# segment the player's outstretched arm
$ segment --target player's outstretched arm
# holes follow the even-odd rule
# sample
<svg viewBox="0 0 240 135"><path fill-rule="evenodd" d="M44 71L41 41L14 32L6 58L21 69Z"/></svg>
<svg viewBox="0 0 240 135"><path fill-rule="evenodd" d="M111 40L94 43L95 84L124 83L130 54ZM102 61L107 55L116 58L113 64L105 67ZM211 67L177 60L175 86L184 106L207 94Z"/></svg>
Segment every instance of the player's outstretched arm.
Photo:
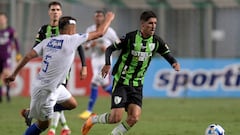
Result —
<svg viewBox="0 0 240 135"><path fill-rule="evenodd" d="M111 66L111 60L110 59L112 58L110 58L113 51L117 50L114 45L112 45L108 47L105 52L105 65L102 69L101 71L103 79L104 78L108 75L108 74L110 70Z"/></svg>
<svg viewBox="0 0 240 135"><path fill-rule="evenodd" d="M92 32L89 33L87 41L95 39L100 37L104 35L105 34L113 19L114 19L115 15L113 12L108 12L107 11L106 16L104 23L100 25L100 26L96 31Z"/></svg>
<svg viewBox="0 0 240 135"><path fill-rule="evenodd" d="M176 71L180 71L180 65L177 61L170 53L165 53L167 54L161 55L168 61L169 65L170 63L171 65Z"/></svg>
<svg viewBox="0 0 240 135"><path fill-rule="evenodd" d="M13 73L9 76L4 79L5 83L8 84L13 81L14 81L19 71L33 58L37 57L38 55L35 50L32 49L29 53L27 53L17 66Z"/></svg>

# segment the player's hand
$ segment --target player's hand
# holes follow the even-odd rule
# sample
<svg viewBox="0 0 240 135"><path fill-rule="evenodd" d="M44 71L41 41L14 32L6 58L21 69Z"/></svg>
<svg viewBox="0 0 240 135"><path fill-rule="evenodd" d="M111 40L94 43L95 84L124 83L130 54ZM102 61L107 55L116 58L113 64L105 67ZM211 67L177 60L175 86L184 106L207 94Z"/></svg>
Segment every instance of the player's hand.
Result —
<svg viewBox="0 0 240 135"><path fill-rule="evenodd" d="M112 21L115 17L115 14L112 12L108 11L105 16L107 20L108 20L108 19Z"/></svg>
<svg viewBox="0 0 240 135"><path fill-rule="evenodd" d="M4 79L5 84L9 85L9 84L15 80L16 76L12 75L9 76L5 78Z"/></svg>
<svg viewBox="0 0 240 135"><path fill-rule="evenodd" d="M180 64L178 63L173 63L172 66L175 70L176 71L180 71Z"/></svg>
<svg viewBox="0 0 240 135"><path fill-rule="evenodd" d="M104 65L104 66L101 71L101 74L104 79L108 74L110 70L111 66L112 65Z"/></svg>
<svg viewBox="0 0 240 135"><path fill-rule="evenodd" d="M80 79L82 80L86 78L87 76L87 67L85 66L83 66L80 73Z"/></svg>

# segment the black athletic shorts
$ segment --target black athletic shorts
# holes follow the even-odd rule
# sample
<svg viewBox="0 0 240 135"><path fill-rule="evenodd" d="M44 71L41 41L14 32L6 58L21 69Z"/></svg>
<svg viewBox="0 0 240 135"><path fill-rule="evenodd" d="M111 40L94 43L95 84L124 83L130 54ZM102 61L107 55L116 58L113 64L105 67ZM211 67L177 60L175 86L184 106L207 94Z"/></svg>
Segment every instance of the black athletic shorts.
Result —
<svg viewBox="0 0 240 135"><path fill-rule="evenodd" d="M143 86L141 86L135 87L121 84L117 84L113 90L112 95L111 108L125 108L126 112L127 111L128 105L131 104L135 104L139 106L140 107L142 107L142 90Z"/></svg>

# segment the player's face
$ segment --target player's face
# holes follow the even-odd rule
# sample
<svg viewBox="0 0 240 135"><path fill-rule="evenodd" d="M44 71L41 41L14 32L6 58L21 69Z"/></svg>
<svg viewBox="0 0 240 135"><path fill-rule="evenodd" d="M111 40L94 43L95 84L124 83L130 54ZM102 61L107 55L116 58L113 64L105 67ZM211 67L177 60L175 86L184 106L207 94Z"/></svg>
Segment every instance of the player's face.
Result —
<svg viewBox="0 0 240 135"><path fill-rule="evenodd" d="M103 13L95 13L94 19L95 21L96 26L97 25L101 25L104 21L105 18Z"/></svg>
<svg viewBox="0 0 240 135"><path fill-rule="evenodd" d="M3 29L6 27L7 27L7 17L4 15L0 15L0 28Z"/></svg>
<svg viewBox="0 0 240 135"><path fill-rule="evenodd" d="M58 21L62 15L62 11L60 6L58 5L51 5L51 7L50 7L48 12L49 16L52 21Z"/></svg>
<svg viewBox="0 0 240 135"><path fill-rule="evenodd" d="M157 19L158 18L149 18L148 21L143 21L141 25L141 32L144 33L142 34L146 36L150 36L154 35L156 29Z"/></svg>

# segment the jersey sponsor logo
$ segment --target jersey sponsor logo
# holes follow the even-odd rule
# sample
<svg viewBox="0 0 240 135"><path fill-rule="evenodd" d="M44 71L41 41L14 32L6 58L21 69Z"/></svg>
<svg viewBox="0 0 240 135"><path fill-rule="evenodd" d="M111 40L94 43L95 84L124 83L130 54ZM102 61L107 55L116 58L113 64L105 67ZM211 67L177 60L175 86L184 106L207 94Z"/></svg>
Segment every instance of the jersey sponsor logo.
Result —
<svg viewBox="0 0 240 135"><path fill-rule="evenodd" d="M57 49L61 49L62 48L63 40L53 39L51 39L47 45L47 47Z"/></svg>
<svg viewBox="0 0 240 135"><path fill-rule="evenodd" d="M131 54L139 60L137 61L144 61L148 59L148 58L152 56L152 52L141 52L133 50L132 49Z"/></svg>
<svg viewBox="0 0 240 135"><path fill-rule="evenodd" d="M115 104L119 104L122 100L122 97L118 96L115 96L114 98L114 102Z"/></svg>

